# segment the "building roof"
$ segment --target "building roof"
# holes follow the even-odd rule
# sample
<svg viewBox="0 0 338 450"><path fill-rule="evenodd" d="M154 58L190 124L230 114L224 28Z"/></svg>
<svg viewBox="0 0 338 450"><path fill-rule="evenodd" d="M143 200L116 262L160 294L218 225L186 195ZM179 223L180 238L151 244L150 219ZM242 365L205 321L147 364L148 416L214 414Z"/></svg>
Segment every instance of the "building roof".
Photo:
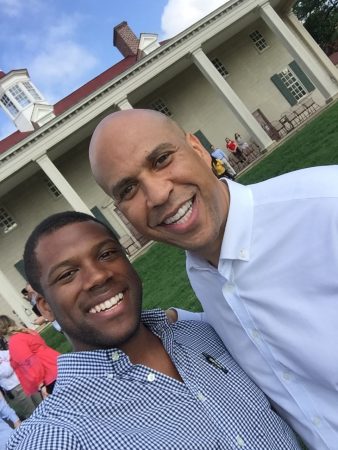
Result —
<svg viewBox="0 0 338 450"><path fill-rule="evenodd" d="M125 71L137 62L136 56L128 56L85 84L62 99L54 105L54 112L55 116L58 116L75 105L81 100L89 95ZM35 131L25 132L16 131L0 141L0 154L3 153ZM4 72L0 71L0 78L7 75Z"/></svg>

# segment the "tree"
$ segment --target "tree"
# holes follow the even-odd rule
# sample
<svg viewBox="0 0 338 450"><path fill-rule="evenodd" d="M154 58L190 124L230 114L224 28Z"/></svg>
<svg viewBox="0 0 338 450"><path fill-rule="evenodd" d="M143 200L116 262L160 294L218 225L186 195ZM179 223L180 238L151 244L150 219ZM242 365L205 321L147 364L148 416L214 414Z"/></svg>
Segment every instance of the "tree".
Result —
<svg viewBox="0 0 338 450"><path fill-rule="evenodd" d="M338 0L299 0L294 4L293 11L304 26L324 51L328 54L330 54L338 50Z"/></svg>

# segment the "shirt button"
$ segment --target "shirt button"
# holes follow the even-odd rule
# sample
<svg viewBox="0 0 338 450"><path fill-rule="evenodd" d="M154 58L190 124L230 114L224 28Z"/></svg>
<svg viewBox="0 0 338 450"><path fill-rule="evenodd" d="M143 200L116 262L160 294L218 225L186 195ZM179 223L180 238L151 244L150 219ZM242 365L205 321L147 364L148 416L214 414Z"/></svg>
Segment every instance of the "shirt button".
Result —
<svg viewBox="0 0 338 450"><path fill-rule="evenodd" d="M284 371L283 374L283 378L285 381L289 381L291 379L292 375L290 371Z"/></svg>
<svg viewBox="0 0 338 450"><path fill-rule="evenodd" d="M244 447L245 443L243 439L239 434L236 439L237 443L238 446L240 447Z"/></svg>
<svg viewBox="0 0 338 450"><path fill-rule="evenodd" d="M225 284L224 288L224 292L229 293L230 293L234 291L234 284L230 283L226 283L228 284Z"/></svg>
<svg viewBox="0 0 338 450"><path fill-rule="evenodd" d="M248 253L246 249L241 249L239 253L239 257L242 258L246 258L248 257Z"/></svg>
<svg viewBox="0 0 338 450"><path fill-rule="evenodd" d="M260 334L258 330L254 329L252 331L252 335L255 340L259 340L260 336Z"/></svg>
<svg viewBox="0 0 338 450"><path fill-rule="evenodd" d="M206 398L203 394L202 392L198 392L197 397L198 400L203 402L204 400L205 402Z"/></svg>
<svg viewBox="0 0 338 450"><path fill-rule="evenodd" d="M120 356L119 356L118 352L113 352L112 355L112 360L114 361L118 361Z"/></svg>
<svg viewBox="0 0 338 450"><path fill-rule="evenodd" d="M154 381L156 377L154 373L149 373L147 376L147 380L150 382L153 382Z"/></svg>
<svg viewBox="0 0 338 450"><path fill-rule="evenodd" d="M312 420L313 424L317 427L319 427L321 423L321 421L320 417L316 416L312 418Z"/></svg>

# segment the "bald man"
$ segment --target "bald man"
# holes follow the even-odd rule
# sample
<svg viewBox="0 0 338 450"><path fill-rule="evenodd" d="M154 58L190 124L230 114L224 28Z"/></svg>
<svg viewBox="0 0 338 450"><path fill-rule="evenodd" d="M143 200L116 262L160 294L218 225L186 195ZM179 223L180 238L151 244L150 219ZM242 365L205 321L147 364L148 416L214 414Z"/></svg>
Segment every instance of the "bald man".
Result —
<svg viewBox="0 0 338 450"><path fill-rule="evenodd" d="M338 265L338 166L312 168L291 173L252 186L244 186L226 179L218 180L211 171L209 154L193 134L186 133L174 122L160 113L146 110L129 110L112 114L103 120L95 130L90 146L90 161L95 179L135 227L144 235L152 239L169 243L187 250L187 271L192 286L204 309L203 317L214 327L236 360L269 397L277 410L302 437L310 449L335 449L338 441L337 405L338 401L338 359L332 357L338 345L337 319ZM184 318L186 313L178 312Z"/></svg>

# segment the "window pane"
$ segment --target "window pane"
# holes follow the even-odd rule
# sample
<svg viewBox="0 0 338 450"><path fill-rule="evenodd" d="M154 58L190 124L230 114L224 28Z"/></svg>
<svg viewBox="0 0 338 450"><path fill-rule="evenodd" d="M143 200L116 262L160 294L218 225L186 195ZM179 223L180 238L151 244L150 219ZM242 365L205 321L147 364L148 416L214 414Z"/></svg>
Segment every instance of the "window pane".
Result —
<svg viewBox="0 0 338 450"><path fill-rule="evenodd" d="M212 61L213 64L220 74L225 78L229 75L229 72L228 72L223 64L218 58L214 58Z"/></svg>
<svg viewBox="0 0 338 450"><path fill-rule="evenodd" d="M297 101L304 97L307 93L305 89L302 85L298 79L294 74L288 67L281 72L279 74L284 84L290 93L295 97Z"/></svg>
<svg viewBox="0 0 338 450"><path fill-rule="evenodd" d="M40 96L31 84L30 82L26 81L27 82L23 82L23 85L27 90L32 97L36 100L42 100L42 98Z"/></svg>
<svg viewBox="0 0 338 450"><path fill-rule="evenodd" d="M258 50L260 52L269 47L265 39L260 32L256 30L257 31L252 32L249 36Z"/></svg>
<svg viewBox="0 0 338 450"><path fill-rule="evenodd" d="M0 101L2 104L9 112L13 117L19 112L18 110L6 94L5 94L1 97Z"/></svg>
<svg viewBox="0 0 338 450"><path fill-rule="evenodd" d="M21 88L17 85L15 85L9 89L10 92L13 96L18 102L23 107L31 103L31 102Z"/></svg>
<svg viewBox="0 0 338 450"><path fill-rule="evenodd" d="M168 107L162 99L159 99L155 101L150 105L150 108L162 113L170 117L172 116L172 114Z"/></svg>
<svg viewBox="0 0 338 450"><path fill-rule="evenodd" d="M0 227L5 234L12 230L13 229L17 226L17 223L15 221L3 207L0 207Z"/></svg>

